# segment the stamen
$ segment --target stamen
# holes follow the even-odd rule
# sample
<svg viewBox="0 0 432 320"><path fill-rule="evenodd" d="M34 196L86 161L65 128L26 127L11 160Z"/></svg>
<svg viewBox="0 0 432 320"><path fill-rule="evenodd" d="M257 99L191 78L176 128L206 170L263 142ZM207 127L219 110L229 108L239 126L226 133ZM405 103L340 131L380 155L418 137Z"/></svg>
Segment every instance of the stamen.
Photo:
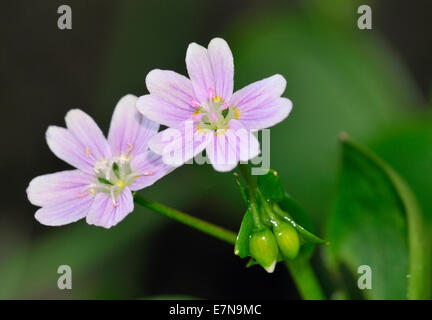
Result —
<svg viewBox="0 0 432 320"><path fill-rule="evenodd" d="M201 128L199 124L197 124L196 127L197 132L202 133L205 131Z"/></svg>
<svg viewBox="0 0 432 320"><path fill-rule="evenodd" d="M200 104L196 99L192 98L191 101L191 105L194 107L200 107Z"/></svg>
<svg viewBox="0 0 432 320"><path fill-rule="evenodd" d="M121 204L118 202L117 203L115 197L114 192L114 188L111 188L110 192L111 196L111 200L113 204L114 207L117 207Z"/></svg>
<svg viewBox="0 0 432 320"><path fill-rule="evenodd" d="M212 112L211 116L211 120L214 122L218 121L217 120L217 116L216 112Z"/></svg>
<svg viewBox="0 0 432 320"><path fill-rule="evenodd" d="M200 107L198 107L194 110L193 115L199 114L202 110L203 109L200 105Z"/></svg>
<svg viewBox="0 0 432 320"><path fill-rule="evenodd" d="M144 171L143 175L148 176L154 175L153 174L153 172L149 170L145 170L147 171Z"/></svg>
<svg viewBox="0 0 432 320"><path fill-rule="evenodd" d="M88 158L91 154L91 151L89 147L87 145L85 148L85 153Z"/></svg>
<svg viewBox="0 0 432 320"><path fill-rule="evenodd" d="M213 88L209 88L208 93L208 95L209 99L213 99L215 97L215 93Z"/></svg>
<svg viewBox="0 0 432 320"><path fill-rule="evenodd" d="M199 122L199 120L200 122L202 118L202 114L200 113L197 114L192 117L193 121Z"/></svg>
<svg viewBox="0 0 432 320"><path fill-rule="evenodd" d="M219 103L223 101L223 99L219 96L216 95L213 99L213 102Z"/></svg>
<svg viewBox="0 0 432 320"><path fill-rule="evenodd" d="M82 198L86 196L88 194L85 192L81 192L83 193L79 193L77 196L78 198Z"/></svg>
<svg viewBox="0 0 432 320"><path fill-rule="evenodd" d="M237 107L233 107L232 109L234 112L234 118L238 120L240 116L240 113Z"/></svg>
<svg viewBox="0 0 432 320"><path fill-rule="evenodd" d="M128 155L131 151L132 151L134 146L133 145L132 143L128 142L127 144L128 148L126 152L127 152Z"/></svg>

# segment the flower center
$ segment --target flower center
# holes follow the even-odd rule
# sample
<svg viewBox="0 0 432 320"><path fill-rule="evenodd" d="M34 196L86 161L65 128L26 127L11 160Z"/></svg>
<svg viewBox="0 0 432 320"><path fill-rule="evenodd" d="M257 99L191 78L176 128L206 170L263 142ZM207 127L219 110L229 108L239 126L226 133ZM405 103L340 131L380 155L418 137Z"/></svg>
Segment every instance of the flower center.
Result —
<svg viewBox="0 0 432 320"><path fill-rule="evenodd" d="M116 207L118 203L115 198L123 191L126 186L130 186L134 180L139 174L133 171L130 165L130 159L126 157L121 156L119 157L114 157L110 159L104 159L97 162L94 167L94 171L96 176L96 181L92 184L90 186L89 192L93 194L100 192L102 192L110 195L113 203Z"/></svg>
<svg viewBox="0 0 432 320"><path fill-rule="evenodd" d="M239 119L239 112L236 106L230 106L228 102L224 102L224 100L219 96L215 95L213 89L209 89L209 99L205 102L200 104L197 100L192 100L192 106L196 107L195 111L193 114L193 119L197 124L198 130L210 130L215 131L228 129L228 124L231 119Z"/></svg>

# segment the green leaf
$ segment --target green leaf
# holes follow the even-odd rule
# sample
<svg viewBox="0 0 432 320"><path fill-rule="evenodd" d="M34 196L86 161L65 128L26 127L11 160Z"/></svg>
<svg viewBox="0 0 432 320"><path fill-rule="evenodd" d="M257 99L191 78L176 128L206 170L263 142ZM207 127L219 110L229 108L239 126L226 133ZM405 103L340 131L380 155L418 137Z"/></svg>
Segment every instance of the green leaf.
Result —
<svg viewBox="0 0 432 320"><path fill-rule="evenodd" d="M283 198L278 204L281 209L289 214L290 218L295 221L298 225L302 226L305 231L313 232L313 226L309 216L300 204L287 193L286 192Z"/></svg>
<svg viewBox="0 0 432 320"><path fill-rule="evenodd" d="M261 192L266 199L274 202L278 202L283 200L285 196L285 191L278 174L275 170L269 169L268 173L262 175L258 175L258 184Z"/></svg>
<svg viewBox="0 0 432 320"><path fill-rule="evenodd" d="M432 118L430 113L421 113L418 118L408 121L396 123L390 127L380 131L374 138L369 141L368 146L395 169L408 183L422 207L425 219L430 225L432 221L432 198L429 193L432 188L432 126L431 127Z"/></svg>
<svg viewBox="0 0 432 320"><path fill-rule="evenodd" d="M302 246L301 253L304 256L310 256L313 251L313 245L307 244L307 242L325 244L325 240L321 239L313 234L313 227L309 217L305 211L285 190L279 176L275 170L270 169L267 174L261 175L258 176L258 186L265 199L278 204L273 208L279 215L279 216L292 225L303 238L306 243Z"/></svg>
<svg viewBox="0 0 432 320"><path fill-rule="evenodd" d="M319 244L328 244L328 242L322 239L315 235L300 224L296 222L297 221L291 218L291 217L286 215L282 213L280 216L281 217L287 222L291 224L302 237L308 242ZM281 206L285 208L284 212L295 212L294 210L288 211L288 210L285 204L285 206ZM289 202L288 201L287 199L284 203L285 203Z"/></svg>
<svg viewBox="0 0 432 320"><path fill-rule="evenodd" d="M367 299L430 299L430 267L428 242L423 229L422 216L415 199L409 188L396 172L370 151L359 146L346 137L342 135L342 163L335 201L330 213L327 230L327 237L332 244L328 250L330 266L336 269L344 266L353 276L355 280L360 276L357 272L359 265L369 265L372 271L372 290L361 290Z"/></svg>
<svg viewBox="0 0 432 320"><path fill-rule="evenodd" d="M234 250L235 254L242 258L248 257L249 253L249 237L253 231L254 225L253 219L251 214L249 210L247 210L243 218L237 237Z"/></svg>

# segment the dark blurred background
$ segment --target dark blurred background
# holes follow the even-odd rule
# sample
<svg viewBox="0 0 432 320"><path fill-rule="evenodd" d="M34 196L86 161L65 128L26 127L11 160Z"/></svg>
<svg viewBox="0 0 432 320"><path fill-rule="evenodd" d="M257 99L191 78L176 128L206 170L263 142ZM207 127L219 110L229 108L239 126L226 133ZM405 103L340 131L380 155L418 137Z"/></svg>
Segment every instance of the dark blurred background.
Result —
<svg viewBox="0 0 432 320"><path fill-rule="evenodd" d="M256 267L245 269L245 262L233 255L232 247L140 207L112 230L104 230L86 225L85 221L57 228L43 227L32 217L37 208L28 203L25 191L30 180L36 176L69 168L49 151L43 134L49 125L64 125L64 116L69 109L78 107L89 113L106 133L115 103L126 93L146 94L145 75L154 68L169 69L186 74L184 59L188 43L196 42L206 46L213 37L220 36L227 40L234 54L236 89L275 73L281 73L287 80L286 96L294 102L293 113L271 131L271 166L279 171L287 189L308 211L319 235L325 226L325 215L331 200L338 162L338 132L345 131L374 150L398 170L416 193L428 219L432 220L432 200L428 198L432 177L432 130L430 113L432 66L432 3L427 0L411 2L390 0L372 1L339 0L279 1L215 1L25 1L3 1L0 16L0 33L2 41L0 52L0 102L2 114L0 118L1 167L0 242L0 298L134 298L180 296L203 298L299 298L288 271L281 266L271 275ZM182 166L141 194L236 231L245 209L231 173L217 173L209 166ZM73 289L68 291L57 290L57 267L63 264L71 265L73 272ZM373 12L373 30L357 29L357 6L369 3ZM63 3L72 7L72 30L59 30L57 9ZM318 250L313 260L314 266L322 270L323 259ZM331 296L325 271L318 271Z"/></svg>

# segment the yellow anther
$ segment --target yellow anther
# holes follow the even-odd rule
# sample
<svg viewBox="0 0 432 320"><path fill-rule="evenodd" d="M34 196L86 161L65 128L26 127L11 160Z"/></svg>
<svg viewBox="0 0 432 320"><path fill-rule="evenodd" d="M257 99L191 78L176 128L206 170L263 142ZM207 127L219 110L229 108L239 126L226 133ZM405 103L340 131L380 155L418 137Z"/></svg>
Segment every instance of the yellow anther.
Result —
<svg viewBox="0 0 432 320"><path fill-rule="evenodd" d="M207 128L204 128L200 127L197 123L196 128L197 132L203 134L203 133L207 133L207 132L211 131L211 130Z"/></svg>
<svg viewBox="0 0 432 320"><path fill-rule="evenodd" d="M223 100L220 96L216 96L213 98L213 102L218 103L223 102Z"/></svg>
<svg viewBox="0 0 432 320"><path fill-rule="evenodd" d="M93 195L96 193L96 190L92 188L88 191Z"/></svg>
<svg viewBox="0 0 432 320"><path fill-rule="evenodd" d="M87 145L85 148L85 153L88 158L91 154L91 151L89 147Z"/></svg>
<svg viewBox="0 0 432 320"><path fill-rule="evenodd" d="M237 107L233 107L232 109L234 112L234 117L237 121L239 119L240 113Z"/></svg>
<svg viewBox="0 0 432 320"><path fill-rule="evenodd" d="M193 113L193 117L194 116L200 113L202 108L203 107L197 107Z"/></svg>
<svg viewBox="0 0 432 320"><path fill-rule="evenodd" d="M197 123L196 128L196 129L199 133L203 133L204 131Z"/></svg>

